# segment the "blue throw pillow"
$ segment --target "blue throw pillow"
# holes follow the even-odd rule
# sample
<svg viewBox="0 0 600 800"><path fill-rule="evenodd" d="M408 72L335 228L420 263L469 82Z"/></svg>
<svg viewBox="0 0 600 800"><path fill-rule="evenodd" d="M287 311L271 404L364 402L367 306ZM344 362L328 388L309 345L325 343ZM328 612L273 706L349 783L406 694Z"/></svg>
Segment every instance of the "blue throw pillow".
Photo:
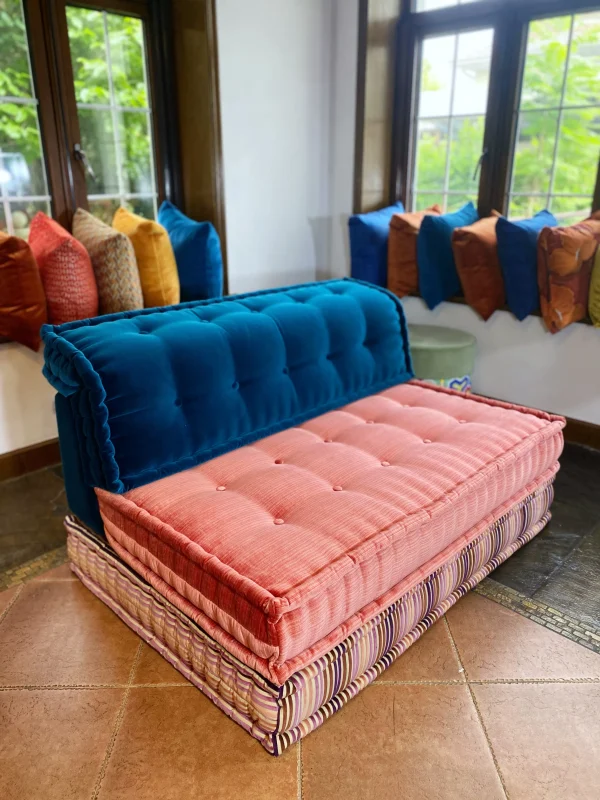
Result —
<svg viewBox="0 0 600 800"><path fill-rule="evenodd" d="M390 220L395 213L404 213L404 206L399 202L392 206L371 212L351 216L349 220L349 227L352 277L382 286L387 288L387 261L389 230Z"/></svg>
<svg viewBox="0 0 600 800"><path fill-rule="evenodd" d="M529 219L511 222L504 217L499 218L496 227L499 260L503 275L508 306L518 320L522 320L539 309L540 304L537 277L537 238L543 227L558 225L556 218L546 209Z"/></svg>
<svg viewBox="0 0 600 800"><path fill-rule="evenodd" d="M438 216L426 215L422 221L417 240L417 257L420 293L431 310L443 301L461 292L461 285L456 269L452 247L452 234L455 228L471 225L478 220L478 213L473 203L469 202L457 211Z"/></svg>
<svg viewBox="0 0 600 800"><path fill-rule="evenodd" d="M168 201L164 201L159 209L158 221L167 231L173 248L181 286L181 302L221 297L223 292L223 263L219 236L211 222L197 222L184 215L178 208Z"/></svg>

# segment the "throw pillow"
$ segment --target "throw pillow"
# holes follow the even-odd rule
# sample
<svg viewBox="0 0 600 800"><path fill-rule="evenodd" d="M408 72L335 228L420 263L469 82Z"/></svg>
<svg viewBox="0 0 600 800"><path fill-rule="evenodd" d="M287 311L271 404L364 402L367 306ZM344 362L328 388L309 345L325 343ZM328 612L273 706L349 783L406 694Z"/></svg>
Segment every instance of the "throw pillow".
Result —
<svg viewBox="0 0 600 800"><path fill-rule="evenodd" d="M197 222L188 217L169 201L164 201L159 210L158 221L167 231L172 245L177 266L181 290L181 301L189 301L221 297L223 292L223 263L219 235L211 222Z"/></svg>
<svg viewBox="0 0 600 800"><path fill-rule="evenodd" d="M418 291L417 246L417 238L423 219L427 214L440 215L442 210L437 204L423 211L394 214L390 220L388 251L388 289L401 297Z"/></svg>
<svg viewBox="0 0 600 800"><path fill-rule="evenodd" d="M401 202L392 206L371 212L351 216L349 220L350 251L351 257L351 271L352 277L386 287L387 283L388 243L390 221L393 214L405 211Z"/></svg>
<svg viewBox="0 0 600 800"><path fill-rule="evenodd" d="M572 323L582 320L587 314L589 298L590 282L594 258L600 239L600 222L590 219L581 223L566 227L546 227L541 231L538 241L538 278L542 316L550 332L555 333Z"/></svg>
<svg viewBox="0 0 600 800"><path fill-rule="evenodd" d="M456 269L452 247L452 234L455 228L471 225L479 218L474 204L470 202L457 211L439 216L429 215L424 217L417 239L417 256L420 293L430 309L435 308L438 304L460 292L460 283Z"/></svg>
<svg viewBox="0 0 600 800"><path fill-rule="evenodd" d="M510 221L504 217L499 218L496 228L498 247L498 256L503 276L508 306L517 319L522 320L539 309L539 296L537 280L537 238L543 227L558 225L555 217L547 210L543 210L530 219L515 221Z"/></svg>
<svg viewBox="0 0 600 800"><path fill-rule="evenodd" d="M38 265L46 295L49 323L56 324L93 317L98 314L98 293L90 258L84 246L59 224L42 212L38 212L31 221L29 236L29 243Z"/></svg>
<svg viewBox="0 0 600 800"><path fill-rule="evenodd" d="M467 303L486 321L495 311L503 306L505 302L504 284L498 259L496 229L498 215L481 219L469 226L455 229L452 238L452 245L457 270Z"/></svg>
<svg viewBox="0 0 600 800"><path fill-rule="evenodd" d="M73 234L84 246L89 253L97 284L99 299L99 313L106 314L143 308L143 296L137 264L133 247L129 238L82 209L77 209L74 215L72 227Z"/></svg>
<svg viewBox="0 0 600 800"><path fill-rule="evenodd" d="M146 219L120 207L115 213L113 220L113 227L130 238L135 252L141 283L145 308L178 304L180 300L180 287L175 258L168 234L163 226L152 220Z"/></svg>
<svg viewBox="0 0 600 800"><path fill-rule="evenodd" d="M46 300L38 267L30 247L24 239L1 232L0 237L0 335L25 345L34 351L38 350L40 343L40 326L47 322Z"/></svg>

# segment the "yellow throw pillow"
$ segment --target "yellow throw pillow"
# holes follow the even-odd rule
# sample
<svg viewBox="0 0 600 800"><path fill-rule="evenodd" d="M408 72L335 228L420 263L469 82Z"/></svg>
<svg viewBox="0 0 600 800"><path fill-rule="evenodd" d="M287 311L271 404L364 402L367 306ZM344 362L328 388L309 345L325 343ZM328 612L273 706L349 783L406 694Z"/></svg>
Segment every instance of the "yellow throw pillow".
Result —
<svg viewBox="0 0 600 800"><path fill-rule="evenodd" d="M167 231L155 221L146 219L120 207L115 213L113 220L113 227L130 238L135 252L141 283L145 307L156 307L180 303L180 285L175 258Z"/></svg>
<svg viewBox="0 0 600 800"><path fill-rule="evenodd" d="M591 278L588 309L592 322L595 327L600 327L600 245L596 252Z"/></svg>

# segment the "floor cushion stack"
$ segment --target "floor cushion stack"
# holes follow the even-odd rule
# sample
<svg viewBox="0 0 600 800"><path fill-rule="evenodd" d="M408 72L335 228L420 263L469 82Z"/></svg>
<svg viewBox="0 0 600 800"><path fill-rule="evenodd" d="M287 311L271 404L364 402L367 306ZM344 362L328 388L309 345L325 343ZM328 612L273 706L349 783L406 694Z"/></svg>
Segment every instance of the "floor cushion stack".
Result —
<svg viewBox="0 0 600 800"><path fill-rule="evenodd" d="M384 290L352 281L331 282L190 305L162 312L136 312L45 331L47 375L62 395L59 426L68 497L74 515L66 520L71 567L87 586L216 704L276 755L317 727L371 682L468 590L547 524L565 420L545 413L434 387L412 380L405 321L399 301ZM122 449L133 418L143 416L138 382L126 378L133 359L144 362L147 336L132 335L144 330L157 339L147 352L162 367L167 392L177 384L171 401L189 414L207 399L206 371L197 370L196 381L182 386L176 332L197 347L210 327L225 333L236 379L226 387L218 365L210 364L213 393L244 392L242 413L232 420L215 408L210 427L188 425L188 442L178 438L179 413L156 423L169 438L166 452L141 458ZM252 393L254 382L269 386L262 412ZM263 360L253 363L246 350L254 335ZM308 392L306 373L316 378Z"/></svg>

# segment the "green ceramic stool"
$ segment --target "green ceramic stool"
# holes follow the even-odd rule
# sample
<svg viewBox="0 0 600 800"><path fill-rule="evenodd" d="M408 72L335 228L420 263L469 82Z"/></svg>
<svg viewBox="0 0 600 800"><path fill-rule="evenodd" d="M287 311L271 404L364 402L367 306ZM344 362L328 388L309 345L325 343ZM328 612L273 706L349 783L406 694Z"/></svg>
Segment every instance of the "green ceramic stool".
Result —
<svg viewBox="0 0 600 800"><path fill-rule="evenodd" d="M469 393L471 386L471 375L473 370L476 350L476 338L469 333L455 329L426 325L409 325L409 339L415 377L438 385Z"/></svg>

